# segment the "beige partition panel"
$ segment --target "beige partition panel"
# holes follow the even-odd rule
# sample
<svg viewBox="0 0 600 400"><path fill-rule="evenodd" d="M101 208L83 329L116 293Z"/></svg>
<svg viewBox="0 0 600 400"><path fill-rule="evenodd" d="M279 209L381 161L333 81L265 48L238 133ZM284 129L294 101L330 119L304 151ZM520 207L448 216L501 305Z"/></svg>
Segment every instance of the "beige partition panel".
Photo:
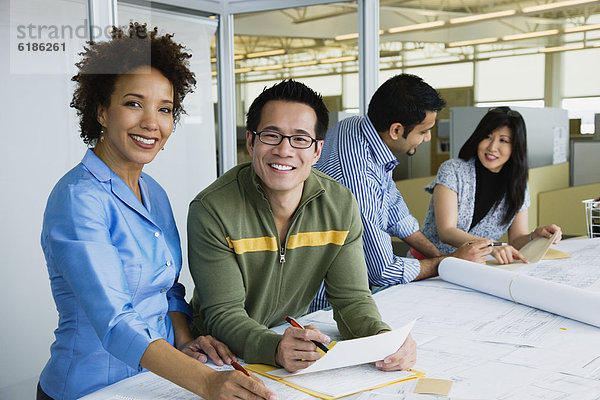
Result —
<svg viewBox="0 0 600 400"><path fill-rule="evenodd" d="M554 223L560 226L564 234L577 236L586 235L586 219L584 206L580 201L592 198L596 198L600 196L600 183L587 185L576 186L563 189L539 193L538 199L539 205L539 213L538 211L540 225L544 225Z"/></svg>
<svg viewBox="0 0 600 400"><path fill-rule="evenodd" d="M411 213L419 222L421 226L424 221L431 197L429 193L425 192L424 188L435 179L435 176L429 176L429 177L409 179L397 181L396 185L403 197Z"/></svg>
<svg viewBox="0 0 600 400"><path fill-rule="evenodd" d="M540 208L538 201L538 193L560 189L569 188L569 162L559 164L529 169L529 181L530 197L531 203L528 214L529 220L529 229L532 230L545 223L540 222L538 217Z"/></svg>

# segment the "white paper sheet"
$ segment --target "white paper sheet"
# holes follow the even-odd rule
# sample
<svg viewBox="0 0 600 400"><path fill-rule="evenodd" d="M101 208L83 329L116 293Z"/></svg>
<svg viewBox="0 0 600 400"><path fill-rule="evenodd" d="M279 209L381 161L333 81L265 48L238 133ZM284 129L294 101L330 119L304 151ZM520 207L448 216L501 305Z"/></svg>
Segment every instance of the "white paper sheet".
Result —
<svg viewBox="0 0 600 400"><path fill-rule="evenodd" d="M395 329L389 332L377 335L338 342L331 350L309 367L294 373L290 373L284 369L279 369L269 373L269 375L280 377L285 377L310 373L368 363L381 360L397 351L404 342L414 325L415 321L413 321L399 329Z"/></svg>
<svg viewBox="0 0 600 400"><path fill-rule="evenodd" d="M257 374L254 374L257 378L261 379L267 388L277 394L279 400L315 400L315 397L314 397L296 389L286 385L280 382Z"/></svg>
<svg viewBox="0 0 600 400"><path fill-rule="evenodd" d="M144 372L106 387L86 396L82 397L81 400L199 400L198 396L151 372Z"/></svg>
<svg viewBox="0 0 600 400"><path fill-rule="evenodd" d="M384 320L393 327L400 326L413 319L418 321L411 333L416 340L423 338L429 341L432 336L442 335L447 337L524 345L537 345L552 341L553 335L570 320L493 296L483 295L479 292L439 280L428 280L427 284L419 282L408 285L399 285L373 295Z"/></svg>
<svg viewBox="0 0 600 400"><path fill-rule="evenodd" d="M297 375L285 378L286 381L314 391L334 397L344 396L353 393L406 378L413 375L413 372L405 371L399 371L385 372L379 370L371 363L354 366L324 371L316 373Z"/></svg>

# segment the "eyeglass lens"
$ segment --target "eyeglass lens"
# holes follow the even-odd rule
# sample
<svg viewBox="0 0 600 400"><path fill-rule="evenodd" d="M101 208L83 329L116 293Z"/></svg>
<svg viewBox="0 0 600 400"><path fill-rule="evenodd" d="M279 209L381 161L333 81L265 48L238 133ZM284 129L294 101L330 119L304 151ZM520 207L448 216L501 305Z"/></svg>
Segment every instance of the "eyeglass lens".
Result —
<svg viewBox="0 0 600 400"><path fill-rule="evenodd" d="M261 142L270 145L279 145L285 137L288 139L291 146L295 148L304 149L311 147L314 139L308 136L304 135L293 135L289 136L283 135L277 132L267 131L263 131L257 133Z"/></svg>

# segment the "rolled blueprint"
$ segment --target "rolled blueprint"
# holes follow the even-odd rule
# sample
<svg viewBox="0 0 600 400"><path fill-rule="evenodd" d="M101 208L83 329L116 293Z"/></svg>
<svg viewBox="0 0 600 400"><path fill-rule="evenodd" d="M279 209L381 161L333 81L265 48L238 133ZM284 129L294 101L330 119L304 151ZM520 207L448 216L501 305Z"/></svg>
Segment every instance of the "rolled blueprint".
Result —
<svg viewBox="0 0 600 400"><path fill-rule="evenodd" d="M449 257L443 260L439 266L439 275L443 280L489 294L556 314L596 326L600 328L600 293L591 290L574 287L526 275L518 271L509 271L460 259Z"/></svg>

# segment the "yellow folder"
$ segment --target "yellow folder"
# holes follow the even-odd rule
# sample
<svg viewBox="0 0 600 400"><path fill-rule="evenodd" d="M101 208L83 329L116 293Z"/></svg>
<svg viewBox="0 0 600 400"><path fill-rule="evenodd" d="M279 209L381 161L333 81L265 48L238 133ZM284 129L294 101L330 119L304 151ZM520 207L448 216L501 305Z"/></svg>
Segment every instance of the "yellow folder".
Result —
<svg viewBox="0 0 600 400"><path fill-rule="evenodd" d="M258 374L280 382L286 385L310 395L325 400L332 400L352 394L358 393L363 391L370 390L414 379L417 379L425 376L425 374L411 369L412 375L398 379L393 379L389 381L375 386L362 388L358 390L338 396L332 396L303 387L288 381L284 378L271 375L268 373L280 368L268 365L260 364L250 364L245 366L245 368ZM320 372L314 372L317 374Z"/></svg>

